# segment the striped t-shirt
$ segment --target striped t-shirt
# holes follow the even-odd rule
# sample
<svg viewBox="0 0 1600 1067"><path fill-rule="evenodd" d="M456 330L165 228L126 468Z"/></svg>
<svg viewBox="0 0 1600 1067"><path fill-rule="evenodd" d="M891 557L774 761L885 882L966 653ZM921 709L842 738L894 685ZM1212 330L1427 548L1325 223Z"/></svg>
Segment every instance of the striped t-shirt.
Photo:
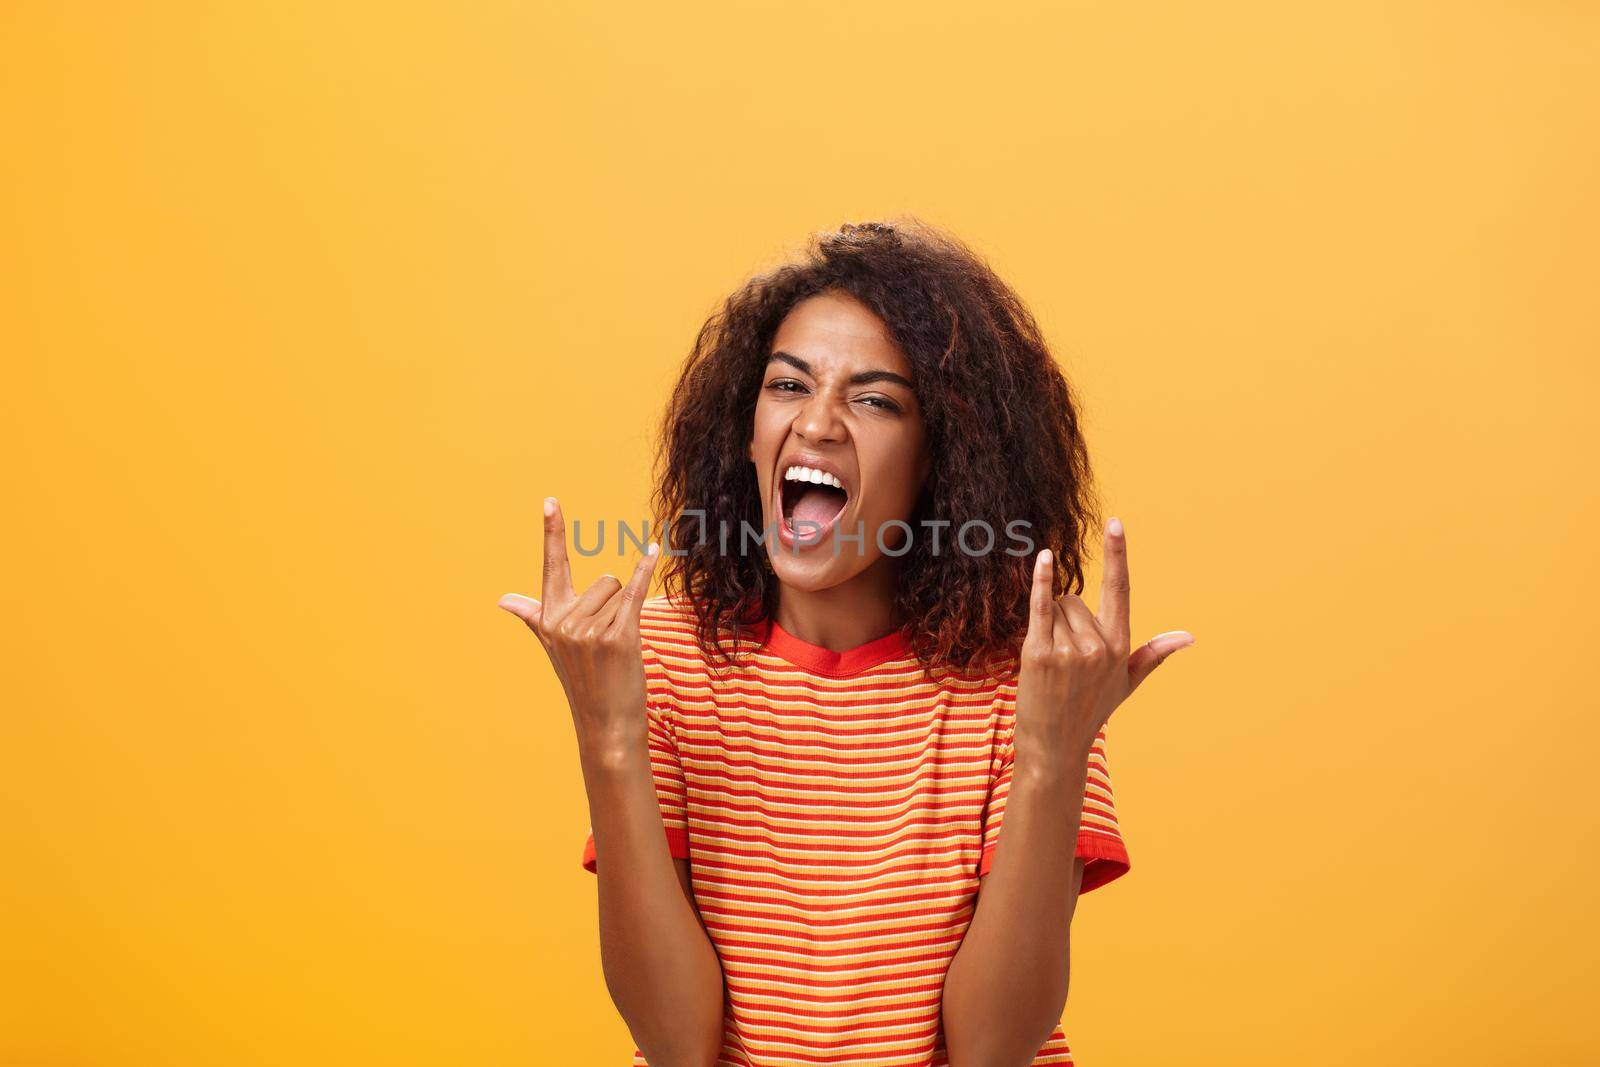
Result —
<svg viewBox="0 0 1600 1067"><path fill-rule="evenodd" d="M714 676L695 641L690 608L660 597L645 602L641 623L650 757L670 854L690 861L693 896L726 980L724 1042L719 1065L946 1065L940 1010L944 976L974 914L979 875L988 872L1001 827L1010 781L1016 683L971 677L929 681L899 632L840 653L812 645L769 623L758 632L761 648ZM1086 862L1081 894L1108 883L1130 869L1116 817L1101 730L1090 758L1077 852ZM1059 1024L1033 1060L1034 1065L1074 1062ZM597 869L592 828L581 858L586 870ZM648 1067L636 1048L634 1067Z"/></svg>

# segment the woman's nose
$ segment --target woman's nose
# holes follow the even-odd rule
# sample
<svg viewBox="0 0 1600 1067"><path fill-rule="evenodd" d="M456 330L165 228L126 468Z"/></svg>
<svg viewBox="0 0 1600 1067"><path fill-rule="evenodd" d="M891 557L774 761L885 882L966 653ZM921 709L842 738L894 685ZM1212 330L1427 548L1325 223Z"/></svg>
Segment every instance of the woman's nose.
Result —
<svg viewBox="0 0 1600 1067"><path fill-rule="evenodd" d="M843 422L836 404L827 396L819 392L808 399L793 424L794 431L807 441L815 443L828 443L840 441L844 436Z"/></svg>

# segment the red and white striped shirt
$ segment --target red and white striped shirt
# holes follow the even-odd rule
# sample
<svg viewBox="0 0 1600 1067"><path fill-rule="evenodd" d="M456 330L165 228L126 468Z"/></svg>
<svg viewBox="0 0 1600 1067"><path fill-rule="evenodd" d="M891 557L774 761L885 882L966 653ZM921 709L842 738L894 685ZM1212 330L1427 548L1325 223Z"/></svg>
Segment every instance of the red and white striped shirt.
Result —
<svg viewBox="0 0 1600 1067"><path fill-rule="evenodd" d="M641 622L650 756L670 854L691 864L693 895L725 977L726 1011L721 1065L876 1065L947 1065L939 1014L944 976L974 914L979 877L991 867L1011 780L1016 683L972 677L929 681L899 632L844 652L829 652L768 623L759 650L714 675L696 643L689 607L658 597L645 603ZM1081 894L1126 874L1130 862L1117 823L1102 730L1091 753L1077 852L1086 862ZM1032 1061L1036 1065L1074 1062L1059 1024ZM592 827L581 858L585 870L597 870ZM634 1067L648 1067L636 1049Z"/></svg>

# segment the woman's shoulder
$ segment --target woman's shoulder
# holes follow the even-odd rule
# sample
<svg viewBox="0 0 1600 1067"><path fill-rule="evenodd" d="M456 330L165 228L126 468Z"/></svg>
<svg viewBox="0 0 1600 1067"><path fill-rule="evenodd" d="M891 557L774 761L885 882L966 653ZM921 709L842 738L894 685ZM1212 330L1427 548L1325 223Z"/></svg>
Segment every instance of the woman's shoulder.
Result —
<svg viewBox="0 0 1600 1067"><path fill-rule="evenodd" d="M693 626L695 615L692 604L679 597L663 595L646 598L641 608L641 628L677 624L685 624Z"/></svg>
<svg viewBox="0 0 1600 1067"><path fill-rule="evenodd" d="M641 653L649 691L659 699L665 694L681 691L704 675L704 659L697 640L697 621L692 606L664 595L646 599L640 610L640 631Z"/></svg>
<svg viewBox="0 0 1600 1067"><path fill-rule="evenodd" d="M646 599L641 607L640 620L640 636L645 649L659 653L675 651L681 655L698 655L698 645L696 640L697 618L692 604L677 598L664 595Z"/></svg>
<svg viewBox="0 0 1600 1067"><path fill-rule="evenodd" d="M947 665L931 667L930 677L946 690L977 695L981 693L993 696L997 700L1014 702L1017 685L1017 662L1015 656L997 655L984 660L975 662L963 668L952 668Z"/></svg>

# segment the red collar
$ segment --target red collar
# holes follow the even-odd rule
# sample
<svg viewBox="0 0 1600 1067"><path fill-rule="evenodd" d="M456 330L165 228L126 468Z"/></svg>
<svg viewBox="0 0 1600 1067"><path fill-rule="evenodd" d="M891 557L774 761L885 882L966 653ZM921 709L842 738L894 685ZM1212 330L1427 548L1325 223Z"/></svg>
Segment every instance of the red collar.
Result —
<svg viewBox="0 0 1600 1067"><path fill-rule="evenodd" d="M902 629L844 651L834 651L805 641L789 633L773 620L767 620L755 629L761 649L815 673L837 677L850 676L893 659L911 655L911 643L906 631Z"/></svg>

